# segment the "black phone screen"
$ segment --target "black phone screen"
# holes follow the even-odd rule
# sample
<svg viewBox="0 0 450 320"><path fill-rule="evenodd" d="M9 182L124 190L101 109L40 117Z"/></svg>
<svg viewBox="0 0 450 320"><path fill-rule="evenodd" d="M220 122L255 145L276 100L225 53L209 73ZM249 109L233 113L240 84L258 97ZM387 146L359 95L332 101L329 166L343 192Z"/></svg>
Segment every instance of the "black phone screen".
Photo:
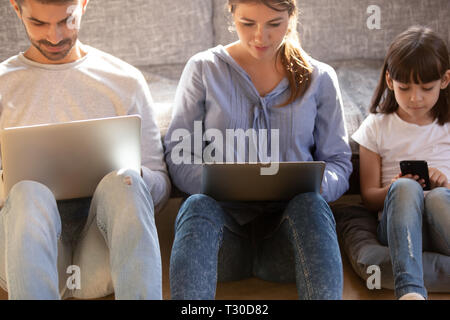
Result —
<svg viewBox="0 0 450 320"><path fill-rule="evenodd" d="M426 161L422 160L403 160L405 161L400 161L400 167L402 175L410 174L417 175L422 179L424 179L425 183L425 184L424 190L430 190L430 183L429 179L428 166Z"/></svg>

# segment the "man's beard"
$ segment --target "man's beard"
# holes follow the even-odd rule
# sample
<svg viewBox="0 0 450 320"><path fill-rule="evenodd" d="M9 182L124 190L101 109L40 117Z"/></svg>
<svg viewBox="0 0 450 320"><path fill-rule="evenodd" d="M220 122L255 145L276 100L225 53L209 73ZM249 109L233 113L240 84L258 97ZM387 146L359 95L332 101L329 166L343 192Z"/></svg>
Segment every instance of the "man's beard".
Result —
<svg viewBox="0 0 450 320"><path fill-rule="evenodd" d="M59 61L65 58L70 52L74 46L77 40L77 33L71 38L67 38L62 40L58 44L54 45L46 40L41 40L35 41L29 37L32 44L44 57L51 61ZM53 52L45 50L46 45L48 47L65 47L65 49L61 51Z"/></svg>

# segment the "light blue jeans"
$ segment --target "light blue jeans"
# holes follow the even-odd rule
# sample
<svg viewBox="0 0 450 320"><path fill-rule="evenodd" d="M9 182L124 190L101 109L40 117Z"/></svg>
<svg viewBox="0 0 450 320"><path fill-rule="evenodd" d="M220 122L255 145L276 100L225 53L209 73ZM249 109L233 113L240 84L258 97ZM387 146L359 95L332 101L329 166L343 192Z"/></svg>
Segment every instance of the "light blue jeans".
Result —
<svg viewBox="0 0 450 320"><path fill-rule="evenodd" d="M424 197L424 193L420 185L415 180L402 178L394 182L390 188L385 200L383 213L378 229L378 237L381 243L389 247L392 263L394 277L395 291L397 298L411 292L416 292L427 298L427 292L424 285L423 276L422 253L423 249L437 252L450 256L450 190L446 188L435 188Z"/></svg>
<svg viewBox="0 0 450 320"><path fill-rule="evenodd" d="M170 266L170 282L172 299L214 299L217 281L232 281L255 276L268 281L283 282L296 282L299 299L342 299L343 279L342 263L336 234L334 217L327 203L318 193L307 193L299 195L287 203L280 204L278 214L263 214L247 225L241 226L228 214L223 209L217 201L205 195L193 195L184 202L177 216L175 230L175 238L172 250Z"/></svg>
<svg viewBox="0 0 450 320"><path fill-rule="evenodd" d="M139 174L130 170L120 174L113 172L104 177L98 186L92 198L56 202L54 196L46 186L33 181L22 181L15 185L11 190L0 215L0 282L8 292L10 299L59 299L63 293L67 291L66 280L71 274L66 274L67 266L72 265L79 267L81 278L81 288L72 288L74 297L93 298L101 294L107 294L113 287L116 299L162 299L162 280L160 250L154 218L154 207L150 193Z"/></svg>

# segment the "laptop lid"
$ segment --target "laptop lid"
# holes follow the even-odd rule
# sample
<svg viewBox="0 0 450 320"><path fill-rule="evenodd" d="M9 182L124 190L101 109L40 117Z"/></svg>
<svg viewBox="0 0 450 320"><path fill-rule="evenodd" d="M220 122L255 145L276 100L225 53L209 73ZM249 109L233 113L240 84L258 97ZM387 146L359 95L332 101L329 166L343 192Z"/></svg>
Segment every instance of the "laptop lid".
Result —
<svg viewBox="0 0 450 320"><path fill-rule="evenodd" d="M140 172L141 162L140 138L141 126L141 117L136 115L68 122L21 127L7 128L2 130L0 138L2 161L4 190L3 195L5 199L11 188L18 182L24 180L31 180L39 182L47 186L54 194L57 200L71 199L92 196L100 180L111 171L127 168Z"/></svg>
<svg viewBox="0 0 450 320"><path fill-rule="evenodd" d="M276 163L278 170L276 174L272 175L263 175L261 169L269 166L268 164L256 163L225 163L203 164L202 177L202 193L206 194L219 201L277 201L290 200L298 194L308 192L320 192L321 184L325 167L325 162L321 161L310 161L306 162L284 162ZM269 165L273 166L274 162Z"/></svg>

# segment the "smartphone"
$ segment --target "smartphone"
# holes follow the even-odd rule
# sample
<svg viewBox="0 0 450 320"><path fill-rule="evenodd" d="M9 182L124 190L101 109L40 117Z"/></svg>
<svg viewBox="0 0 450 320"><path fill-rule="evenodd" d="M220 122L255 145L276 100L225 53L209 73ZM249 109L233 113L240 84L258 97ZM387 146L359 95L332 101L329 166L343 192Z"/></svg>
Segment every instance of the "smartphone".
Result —
<svg viewBox="0 0 450 320"><path fill-rule="evenodd" d="M430 190L430 185L428 167L427 162L423 160L402 160L404 161L400 161L400 167L402 175L410 174L415 175L419 175L420 179L424 179L425 183L425 188L424 186L423 190Z"/></svg>

